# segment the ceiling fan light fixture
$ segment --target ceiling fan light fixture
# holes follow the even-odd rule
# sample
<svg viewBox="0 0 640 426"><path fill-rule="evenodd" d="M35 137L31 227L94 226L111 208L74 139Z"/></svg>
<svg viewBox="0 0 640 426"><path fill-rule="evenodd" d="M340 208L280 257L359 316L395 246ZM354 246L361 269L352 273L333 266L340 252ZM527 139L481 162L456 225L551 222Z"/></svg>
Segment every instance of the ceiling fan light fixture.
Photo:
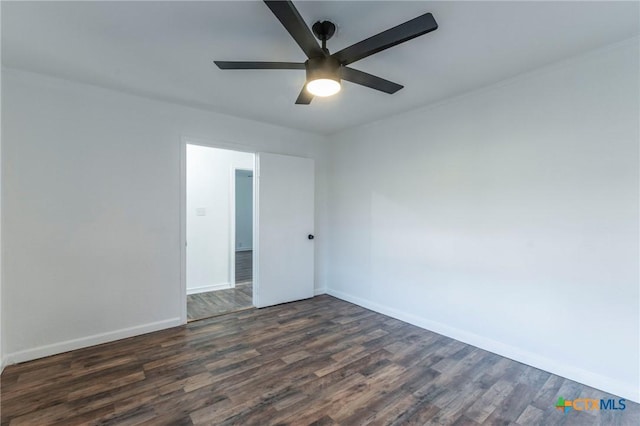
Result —
<svg viewBox="0 0 640 426"><path fill-rule="evenodd" d="M309 59L305 62L306 74L306 90L312 95L320 97L325 97L334 95L341 90L340 70L341 66L337 60L331 57L318 57Z"/></svg>
<svg viewBox="0 0 640 426"><path fill-rule="evenodd" d="M341 90L341 84L337 81L333 79L327 78L319 78L314 80L310 81L306 84L306 90L315 96L322 97L326 97L334 95Z"/></svg>
<svg viewBox="0 0 640 426"><path fill-rule="evenodd" d="M296 105L309 105L315 96L324 97L334 95L341 90L341 79L389 94L394 94L404 86L350 67L350 64L438 29L438 25L431 13L426 13L354 44L332 54L327 47L327 42L335 34L336 25L329 21L316 21L310 29L291 0L263 0L267 6L303 51L308 59L304 63L292 62L214 61L218 68L226 70L260 69L269 70L306 70L306 81L295 102Z"/></svg>

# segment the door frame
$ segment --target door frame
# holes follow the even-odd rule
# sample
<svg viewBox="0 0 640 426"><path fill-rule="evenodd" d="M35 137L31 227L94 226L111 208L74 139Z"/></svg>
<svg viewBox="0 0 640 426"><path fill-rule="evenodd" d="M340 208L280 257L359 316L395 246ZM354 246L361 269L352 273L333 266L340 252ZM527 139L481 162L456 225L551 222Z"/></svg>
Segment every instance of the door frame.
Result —
<svg viewBox="0 0 640 426"><path fill-rule="evenodd" d="M230 287L235 289L236 283L235 265L236 251L237 251L236 246L236 171L246 171L250 172L254 175L252 178L252 199L254 190L253 186L254 184L253 180L255 177L255 170L243 168L231 164L230 189L230 249L230 263L229 267ZM255 217L256 212L253 208L253 201L252 203L252 218ZM254 158L254 169L255 169L255 156ZM253 238L253 229L252 231L252 240Z"/></svg>
<svg viewBox="0 0 640 426"><path fill-rule="evenodd" d="M191 145L244 152L254 154L253 187L253 234L252 238L253 254L252 268L253 278L253 305L257 305L257 290L259 285L258 272L259 235L258 228L259 220L258 216L259 190L258 175L259 155L254 148L240 144L216 141L194 137L182 136L179 145L180 155L180 198L179 202L180 208L180 239L179 243L180 253L180 278L179 282L180 320L182 324L187 324L187 306L186 259L187 253L186 229L187 225L186 220L186 175L187 171L186 156L186 145ZM234 188L231 192L234 202L231 207L235 215L235 172L232 166L233 182ZM233 229L231 240L233 245L230 255L235 262L235 227ZM235 286L235 265L232 266L233 276L230 276ZM231 220L235 221L234 215Z"/></svg>

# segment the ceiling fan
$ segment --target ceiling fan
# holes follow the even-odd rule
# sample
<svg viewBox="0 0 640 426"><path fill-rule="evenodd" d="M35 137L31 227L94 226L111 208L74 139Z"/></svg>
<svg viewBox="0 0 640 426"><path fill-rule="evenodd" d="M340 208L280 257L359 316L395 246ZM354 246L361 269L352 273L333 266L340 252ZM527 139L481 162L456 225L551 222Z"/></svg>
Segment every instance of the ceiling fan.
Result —
<svg viewBox="0 0 640 426"><path fill-rule="evenodd" d="M325 44L335 33L336 25L329 21L316 22L312 27L313 34L322 42L320 46L297 10L291 1L264 1L264 2L278 19L304 52L308 58L304 63L288 62L213 61L222 70L237 69L265 69L306 70L306 82L295 103L306 105L310 104L314 96L330 96L341 90L341 80L345 80L387 93L392 94L403 88L401 85L352 68L347 65L389 48L435 30L439 27L431 13L427 13L331 54Z"/></svg>

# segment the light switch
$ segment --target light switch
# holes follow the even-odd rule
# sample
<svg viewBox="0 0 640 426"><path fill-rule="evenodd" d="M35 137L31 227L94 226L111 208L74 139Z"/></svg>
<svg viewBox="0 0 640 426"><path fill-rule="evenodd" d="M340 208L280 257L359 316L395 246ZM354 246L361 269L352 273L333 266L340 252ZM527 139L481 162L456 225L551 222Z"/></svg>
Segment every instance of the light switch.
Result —
<svg viewBox="0 0 640 426"><path fill-rule="evenodd" d="M196 216L206 216L206 208L196 208Z"/></svg>

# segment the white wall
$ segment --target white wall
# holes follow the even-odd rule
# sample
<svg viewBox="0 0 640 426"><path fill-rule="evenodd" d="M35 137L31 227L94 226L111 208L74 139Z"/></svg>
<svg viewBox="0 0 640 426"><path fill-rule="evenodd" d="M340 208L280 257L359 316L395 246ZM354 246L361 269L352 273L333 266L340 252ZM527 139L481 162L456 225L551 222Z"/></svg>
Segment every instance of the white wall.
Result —
<svg viewBox="0 0 640 426"><path fill-rule="evenodd" d="M452 100L339 133L333 139L330 208L329 293L515 359L634 400L639 401L639 170L639 61L637 38Z"/></svg>
<svg viewBox="0 0 640 426"><path fill-rule="evenodd" d="M200 110L159 102L104 89L13 70L4 70L2 74L2 163L3 253L2 312L5 326L4 351L9 361L20 361L178 324L181 311L180 266L180 150L182 136L243 145L257 150L316 158L317 167L316 228L321 236L325 226L325 137ZM319 238L316 244L316 262L323 265L324 241ZM317 268L316 287L323 288L322 268Z"/></svg>
<svg viewBox="0 0 640 426"><path fill-rule="evenodd" d="M194 145L187 145L186 170L186 209L187 247L186 277L187 281L187 294L191 294L233 287L230 271L231 255L231 200L232 196L231 178L234 168L253 169L254 163L254 154Z"/></svg>
<svg viewBox="0 0 640 426"><path fill-rule="evenodd" d="M239 170L236 172L235 191L235 209L236 215L235 219L236 231L236 250L241 251L252 250L253 242L253 173L250 171Z"/></svg>

